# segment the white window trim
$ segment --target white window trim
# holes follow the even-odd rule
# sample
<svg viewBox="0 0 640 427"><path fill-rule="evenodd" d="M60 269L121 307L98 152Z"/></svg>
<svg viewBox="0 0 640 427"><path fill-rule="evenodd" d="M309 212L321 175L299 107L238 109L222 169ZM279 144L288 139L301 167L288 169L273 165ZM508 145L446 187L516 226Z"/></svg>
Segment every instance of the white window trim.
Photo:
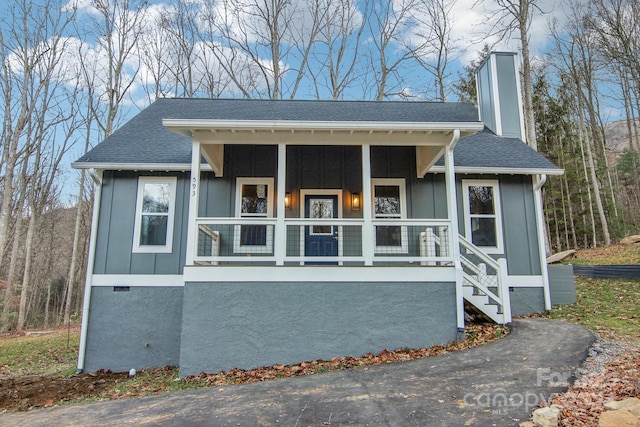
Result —
<svg viewBox="0 0 640 427"><path fill-rule="evenodd" d="M242 218L242 185L258 185L262 184L267 185L267 213L265 217L256 215L255 218L272 218L274 209L274 194L275 190L273 177L248 178L237 177L236 180L236 187L235 214L237 218ZM267 225L266 245L241 245L240 239L241 229L240 225L234 226L234 253L263 253L267 250L272 250L273 246L273 226ZM247 216L244 218L249 218L252 216Z"/></svg>
<svg viewBox="0 0 640 427"><path fill-rule="evenodd" d="M374 221L385 218L376 217L375 208L375 188L377 185L392 186L399 186L400 208L401 211L399 220L407 219L406 192L406 183L404 178L372 178L371 183L372 194L371 201L372 217ZM401 232L401 246L377 246L375 228L372 230L373 234L374 246L376 254L395 254L399 253L404 254L408 253L408 244L407 227L402 225Z"/></svg>
<svg viewBox="0 0 640 427"><path fill-rule="evenodd" d="M138 179L136 207L132 253L171 253L173 248L173 239L174 221L175 205L177 181L177 177L141 176ZM171 186L169 207L168 212L167 235L165 241L165 245L140 245L140 237L142 218L142 208L144 193L144 183L167 183Z"/></svg>
<svg viewBox="0 0 640 427"><path fill-rule="evenodd" d="M482 251L488 254L504 254L504 244L501 205L499 180L462 180L463 194L463 201L465 228L465 237L472 243L472 234L471 223L472 215L470 214L469 197L469 187L474 186L484 186L493 188L494 215L473 215L473 217L495 217L496 237L497 246L478 246Z"/></svg>

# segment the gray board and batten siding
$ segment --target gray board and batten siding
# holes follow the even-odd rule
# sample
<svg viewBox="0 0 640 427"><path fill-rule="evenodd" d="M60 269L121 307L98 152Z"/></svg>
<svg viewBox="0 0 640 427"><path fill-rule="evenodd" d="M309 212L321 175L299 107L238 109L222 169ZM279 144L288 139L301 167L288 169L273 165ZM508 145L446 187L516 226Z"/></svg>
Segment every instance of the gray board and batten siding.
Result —
<svg viewBox="0 0 640 427"><path fill-rule="evenodd" d="M520 138L522 133L520 113L521 109L518 92L512 88L517 88L517 80L518 73L515 68L514 53L495 53L480 65L477 76L478 80L478 91L479 109L482 113L482 120L488 128L505 137ZM488 61L496 60L495 69Z"/></svg>
<svg viewBox="0 0 640 427"><path fill-rule="evenodd" d="M170 275L182 274L186 255L186 248L188 219L189 173L174 172L170 173L138 173L131 171L105 171L103 175L99 217L93 270L93 274L147 274ZM139 176L177 176L177 184L174 221L173 249L171 253L132 253L138 182Z"/></svg>
<svg viewBox="0 0 640 427"><path fill-rule="evenodd" d="M138 177L160 175L127 171L108 171L104 173L94 270L94 274L181 274L185 261L188 208L189 173L168 173L178 177L173 247L172 253L132 253L133 235ZM501 203L505 254L511 275L539 275L541 270L537 254L537 238L531 177L524 175L501 175L492 177L500 181ZM301 184L313 188L342 188L347 191L362 191L357 166L360 161L360 147L298 147L290 148L287 191L298 192ZM225 148L225 169L229 174L218 179L210 172L202 172L199 215L213 217L235 216L235 181L237 177L276 176L276 149L272 146L230 146ZM428 174L423 178L415 178L415 151L410 147L372 147L372 174L374 178L389 177L406 179L408 218L446 218L444 174ZM486 175L463 175L456 178L460 232L464 234L462 198L462 179L486 179ZM316 179L303 178L308 171L303 162L311 161ZM361 213L351 212L345 203L344 217L358 217ZM298 216L297 205L286 216Z"/></svg>

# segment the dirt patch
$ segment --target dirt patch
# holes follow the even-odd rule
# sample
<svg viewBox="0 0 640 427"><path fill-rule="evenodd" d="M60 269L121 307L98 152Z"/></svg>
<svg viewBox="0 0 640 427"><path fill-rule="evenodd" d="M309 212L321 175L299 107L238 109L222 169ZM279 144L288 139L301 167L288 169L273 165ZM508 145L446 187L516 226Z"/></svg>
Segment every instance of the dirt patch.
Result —
<svg viewBox="0 0 640 427"><path fill-rule="evenodd" d="M109 371L99 371L94 373L76 375L65 377L40 376L11 378L0 380L0 412L26 411L35 408L52 406L75 400L80 397L86 397L96 396L100 393L114 387L118 383L127 379L128 373L116 373Z"/></svg>

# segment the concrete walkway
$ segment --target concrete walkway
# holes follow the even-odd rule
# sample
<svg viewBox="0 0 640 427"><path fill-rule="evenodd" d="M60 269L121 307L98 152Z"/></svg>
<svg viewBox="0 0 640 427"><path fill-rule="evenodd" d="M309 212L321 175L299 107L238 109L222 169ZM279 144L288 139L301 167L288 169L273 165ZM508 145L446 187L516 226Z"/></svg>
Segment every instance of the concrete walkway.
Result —
<svg viewBox="0 0 640 427"><path fill-rule="evenodd" d="M172 393L157 396L37 410L32 412L0 415L0 426L102 425L241 426L341 426L345 425L376 426L511 426L527 419L538 403L567 388L577 367L584 361L595 338L591 332L581 326L543 319L521 319L513 322L512 333L497 342L465 351L407 362L250 384Z"/></svg>

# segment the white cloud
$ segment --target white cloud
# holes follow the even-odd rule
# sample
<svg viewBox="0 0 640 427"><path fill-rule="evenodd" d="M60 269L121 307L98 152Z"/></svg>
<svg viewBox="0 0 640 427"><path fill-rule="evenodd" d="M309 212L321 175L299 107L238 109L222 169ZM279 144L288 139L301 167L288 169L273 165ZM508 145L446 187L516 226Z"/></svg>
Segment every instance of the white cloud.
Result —
<svg viewBox="0 0 640 427"><path fill-rule="evenodd" d="M510 38L500 40L497 35L490 36L496 29L496 14L499 10L494 1L457 0L453 10L454 20L452 28L453 38L460 41L459 46L467 52L461 59L463 63L468 63L477 57L477 53L482 50L484 44L488 44L496 50L500 50L520 52L519 32L512 33ZM531 56L540 56L543 52L548 40L548 21L553 18L564 21L563 4L556 0L539 0L537 4L541 10L535 9L532 14L531 24L529 28L530 52Z"/></svg>

